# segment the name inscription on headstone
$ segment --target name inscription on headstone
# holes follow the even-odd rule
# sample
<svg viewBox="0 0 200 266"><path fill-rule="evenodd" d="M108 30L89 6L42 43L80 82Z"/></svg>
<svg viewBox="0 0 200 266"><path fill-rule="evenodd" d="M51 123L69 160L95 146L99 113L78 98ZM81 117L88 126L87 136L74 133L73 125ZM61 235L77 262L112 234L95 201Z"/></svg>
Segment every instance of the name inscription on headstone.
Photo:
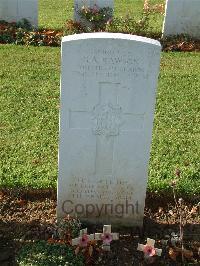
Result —
<svg viewBox="0 0 200 266"><path fill-rule="evenodd" d="M80 59L80 63L79 70L81 75L84 76L90 76L94 75L97 77L117 77L120 75L118 74L123 75L123 73L126 75L135 77L144 73L143 69L140 65L138 60L137 60L133 57L131 53L124 54L120 54L120 50L116 51L107 50L103 49L105 50L93 50L89 55L85 55L81 58Z"/></svg>

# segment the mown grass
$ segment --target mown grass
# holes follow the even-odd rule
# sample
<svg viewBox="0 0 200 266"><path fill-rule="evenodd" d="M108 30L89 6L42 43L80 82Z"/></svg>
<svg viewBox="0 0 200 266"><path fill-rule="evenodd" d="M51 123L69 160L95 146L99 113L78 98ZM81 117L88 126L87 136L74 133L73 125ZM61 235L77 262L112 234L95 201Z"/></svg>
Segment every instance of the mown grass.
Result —
<svg viewBox="0 0 200 266"><path fill-rule="evenodd" d="M39 27L43 28L60 29L64 27L66 20L73 18L73 6L74 0L39 0ZM127 16L127 15L135 17L140 20L144 2L143 0L114 0L114 16L118 17L121 16ZM161 32L163 17L163 15L159 14L152 14L150 18L150 23L152 27L152 32ZM161 3L164 4L164 0L151 0L149 1L152 5Z"/></svg>
<svg viewBox="0 0 200 266"><path fill-rule="evenodd" d="M73 10L73 2L72 0L68 1L64 0L39 0L39 27L45 28L58 29L63 28L64 24L66 20L72 18Z"/></svg>
<svg viewBox="0 0 200 266"><path fill-rule="evenodd" d="M0 167L1 185L14 186L23 185L36 187L51 186L55 186L57 175L57 160L58 126L59 92L59 64L60 50L46 47L37 48L33 47L13 46L4 45L0 47L0 76L2 81L0 89L1 105L1 115L2 119L0 127L1 129L1 169Z"/></svg>
<svg viewBox="0 0 200 266"><path fill-rule="evenodd" d="M153 191L165 189L169 188L170 179L174 177L175 169L181 169L181 177L179 180L179 190L185 194L200 194L200 185L199 181L200 175L200 166L199 162L200 154L200 133L199 129L200 113L200 108L199 104L200 100L199 92L200 76L200 70L198 66L200 62L200 54L196 53L162 53L161 68L159 80L156 110L154 128L150 166L149 177L150 175L149 189Z"/></svg>
<svg viewBox="0 0 200 266"><path fill-rule="evenodd" d="M0 187L33 187L37 188L56 187L57 173L58 133L60 55L60 48L14 46L16 45L1 45L0 50L0 76L1 80L0 91L0 106L1 110L0 133L0 150L1 154L0 177ZM199 119L199 94L198 89L200 81L200 55L195 53L162 53L161 68L159 80L153 139L150 165L148 190L162 192L168 190L170 181L174 176L175 168L181 169L182 173L179 185L179 191L191 195L200 193L199 179L199 163L200 151L198 123Z"/></svg>

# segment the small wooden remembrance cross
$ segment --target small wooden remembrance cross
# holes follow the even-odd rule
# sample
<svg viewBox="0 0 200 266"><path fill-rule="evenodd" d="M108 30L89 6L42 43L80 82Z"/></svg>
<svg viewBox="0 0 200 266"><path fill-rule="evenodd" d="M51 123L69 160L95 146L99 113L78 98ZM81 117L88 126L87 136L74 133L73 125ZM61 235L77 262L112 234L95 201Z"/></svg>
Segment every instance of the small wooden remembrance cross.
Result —
<svg viewBox="0 0 200 266"><path fill-rule="evenodd" d="M85 229L80 230L80 233L78 238L72 239L72 246L78 245L82 247L86 247L87 246L89 241L94 240L94 234L92 234L88 235L87 232L87 228Z"/></svg>
<svg viewBox="0 0 200 266"><path fill-rule="evenodd" d="M95 240L102 240L103 242L103 247L102 245L103 250L108 251L110 251L110 244L112 240L118 240L119 238L119 233L112 233L111 230L111 225L104 225L103 229L103 233L95 233Z"/></svg>

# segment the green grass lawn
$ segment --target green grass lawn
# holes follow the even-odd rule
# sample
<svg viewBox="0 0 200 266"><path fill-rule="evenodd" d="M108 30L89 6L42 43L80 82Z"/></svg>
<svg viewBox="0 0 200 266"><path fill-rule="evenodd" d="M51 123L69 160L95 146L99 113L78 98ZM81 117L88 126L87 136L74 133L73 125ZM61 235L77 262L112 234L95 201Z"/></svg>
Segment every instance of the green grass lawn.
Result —
<svg viewBox="0 0 200 266"><path fill-rule="evenodd" d="M39 27L46 28L54 28L59 29L57 28L62 28L65 23L67 19L71 19L73 14L73 0L67 0L69 1L63 0L39 0Z"/></svg>
<svg viewBox="0 0 200 266"><path fill-rule="evenodd" d="M0 125L0 150L1 154L0 167L0 187L17 187L21 186L40 187L56 187L57 173L58 133L60 55L60 48L38 47L30 47L11 45L0 45L0 76L1 80L0 89L0 112L1 116ZM182 173L178 189L185 194L191 195L200 193L199 176L199 159L200 155L199 132L199 94L198 89L200 82L200 55L196 53L162 53L161 68L159 81L154 130L150 165L148 189L152 191L162 192L168 189L170 180L174 177L175 168L180 168Z"/></svg>
<svg viewBox="0 0 200 266"><path fill-rule="evenodd" d="M150 178L149 187L152 191L161 190L168 187L169 179L173 178L176 168L181 169L180 190L186 194L200 194L200 166L199 162L200 154L200 136L199 132L200 110L199 102L200 102L199 90L200 78L200 71L199 67L200 61L200 53L162 53L161 69L158 86L157 102L156 109L154 129L152 147L149 176Z"/></svg>
<svg viewBox="0 0 200 266"><path fill-rule="evenodd" d="M59 65L60 50L46 47L37 48L31 47L15 46L2 45L0 49L0 76L2 81L0 89L1 93L0 96L1 116L2 120L0 125L1 133L1 177L0 183L10 186L24 185L43 186L51 186L56 183L57 171L57 165L58 122L59 100L59 77L60 63Z"/></svg>

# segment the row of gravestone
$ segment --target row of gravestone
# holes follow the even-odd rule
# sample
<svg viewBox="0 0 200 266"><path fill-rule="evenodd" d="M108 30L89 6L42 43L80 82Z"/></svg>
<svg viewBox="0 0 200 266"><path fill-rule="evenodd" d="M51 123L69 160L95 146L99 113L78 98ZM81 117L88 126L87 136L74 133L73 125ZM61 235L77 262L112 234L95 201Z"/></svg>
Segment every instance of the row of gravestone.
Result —
<svg viewBox="0 0 200 266"><path fill-rule="evenodd" d="M166 0L166 5L165 18L163 26L163 37L170 36L170 35L187 34L193 37L200 37L200 0ZM9 22L17 21L23 18L25 18L29 20L33 26L37 27L38 23L38 0L0 0L0 20L5 20ZM74 16L76 20L79 20L80 18L78 10L84 5L92 7L96 4L97 6L102 7L108 7L113 8L113 0L75 0L75 12Z"/></svg>

